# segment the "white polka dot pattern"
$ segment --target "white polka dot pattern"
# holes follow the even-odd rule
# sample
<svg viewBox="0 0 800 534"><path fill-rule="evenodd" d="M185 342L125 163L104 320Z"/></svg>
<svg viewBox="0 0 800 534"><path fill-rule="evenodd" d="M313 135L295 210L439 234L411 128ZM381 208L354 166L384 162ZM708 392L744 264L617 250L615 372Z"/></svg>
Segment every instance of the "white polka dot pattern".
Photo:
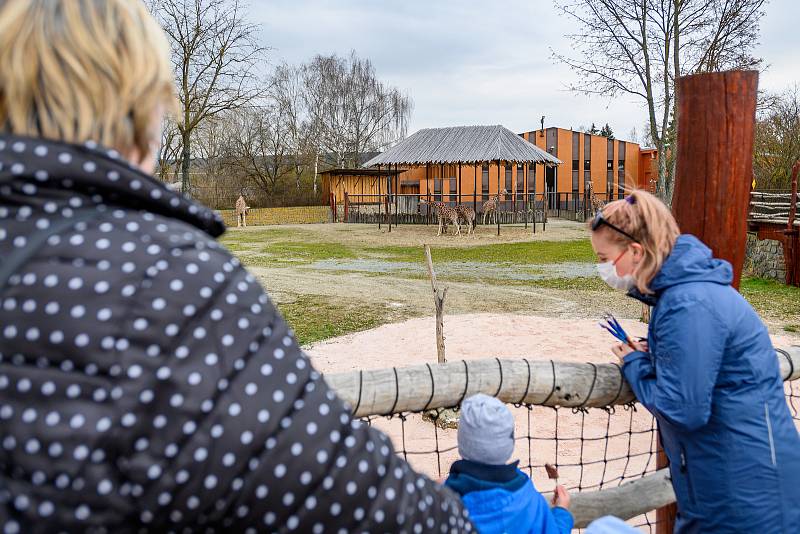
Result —
<svg viewBox="0 0 800 534"><path fill-rule="evenodd" d="M254 278L211 238L223 230L215 215L129 167L124 161L94 145L79 147L0 135L0 258L21 250L32 235L90 205L102 213L97 218L49 236L44 247L0 289L0 523L2 531L171 532L469 532L472 528L456 495L417 474L395 455L385 435L355 421L301 352L288 329Z"/></svg>

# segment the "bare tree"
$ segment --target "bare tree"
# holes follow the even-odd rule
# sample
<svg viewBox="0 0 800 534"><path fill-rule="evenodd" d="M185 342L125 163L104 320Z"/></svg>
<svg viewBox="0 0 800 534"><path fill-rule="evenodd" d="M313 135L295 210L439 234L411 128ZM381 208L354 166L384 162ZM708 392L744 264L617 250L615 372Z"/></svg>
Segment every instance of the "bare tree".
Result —
<svg viewBox="0 0 800 534"><path fill-rule="evenodd" d="M235 125L231 131L233 137L232 142L231 165L239 170L269 197L274 196L282 179L294 171L289 161L290 148L289 141L289 134L286 129L286 120L281 115L282 109L274 104L240 109L235 115Z"/></svg>
<svg viewBox="0 0 800 534"><path fill-rule="evenodd" d="M395 87L388 86L378 80L372 63L352 53L347 59L336 56L317 56L304 67L305 95L307 107L311 121L311 129L319 149L332 155L339 167L360 166L363 153L384 149L405 136L412 107L411 99Z"/></svg>
<svg viewBox="0 0 800 534"><path fill-rule="evenodd" d="M286 141L288 145L288 158L295 176L295 186L298 192L301 188L300 179L309 165L311 159L315 157L314 134L312 124L306 104L303 68L282 64L275 68L270 87L270 99L279 111L277 115L280 120L284 121L283 128L286 134ZM314 195L317 191L316 172L313 183Z"/></svg>
<svg viewBox="0 0 800 534"><path fill-rule="evenodd" d="M174 119L166 118L163 125L159 150L157 157L157 172L159 180L166 183L171 183L175 182L180 168L179 161L179 156L182 150L180 133Z"/></svg>
<svg viewBox="0 0 800 534"><path fill-rule="evenodd" d="M676 133L673 121L676 103L675 78L684 74L734 68L751 68L759 65L759 60L751 55L757 41L765 0L557 0L558 8L577 23L579 30L568 36L575 44L577 55L571 56L553 53L554 58L570 66L582 79L571 87L574 91L607 96L627 95L639 99L646 105L648 116L647 136L658 150L659 162L657 193L666 203L671 203L674 173L670 158Z"/></svg>
<svg viewBox="0 0 800 534"><path fill-rule="evenodd" d="M800 158L800 88L794 86L775 98L768 99L770 106L760 112L756 125L754 155L754 172L757 186L763 188L789 188L791 183L790 173L792 165Z"/></svg>
<svg viewBox="0 0 800 534"><path fill-rule="evenodd" d="M181 109L177 124L181 137L181 166L183 191L188 191L192 149L192 132L205 120L223 112L244 106L262 94L263 90L257 83L256 66L266 49L258 42L256 26L247 22L244 17L244 9L240 0L149 0L150 7L161 23L170 39Z"/></svg>

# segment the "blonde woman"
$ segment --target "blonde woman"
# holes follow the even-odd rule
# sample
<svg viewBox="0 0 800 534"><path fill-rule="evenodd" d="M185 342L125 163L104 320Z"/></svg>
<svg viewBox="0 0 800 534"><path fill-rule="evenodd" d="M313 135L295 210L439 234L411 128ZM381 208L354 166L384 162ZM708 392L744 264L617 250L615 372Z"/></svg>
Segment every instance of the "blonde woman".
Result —
<svg viewBox="0 0 800 534"><path fill-rule="evenodd" d="M647 342L613 346L612 350L622 363L624 374L640 402L657 417L663 447L670 461L670 471L680 513L674 531L682 533L797 533L800 520L800 439L785 401L777 359L765 326L745 299L731 287L732 269L729 263L712 257L711 251L695 237L681 234L668 208L648 192L635 191L626 199L607 204L592 221L592 245L598 257L600 274L613 288L627 291L630 296L654 306Z"/></svg>
<svg viewBox="0 0 800 534"><path fill-rule="evenodd" d="M174 109L173 80L166 37L140 0L4 0L0 4L0 531L7 534L34 532L255 532L468 531L472 528L456 495L416 473L394 454L388 437L351 419L350 412L303 356L289 329L255 279L213 239L225 230L213 212L170 190L150 177L163 113Z"/></svg>

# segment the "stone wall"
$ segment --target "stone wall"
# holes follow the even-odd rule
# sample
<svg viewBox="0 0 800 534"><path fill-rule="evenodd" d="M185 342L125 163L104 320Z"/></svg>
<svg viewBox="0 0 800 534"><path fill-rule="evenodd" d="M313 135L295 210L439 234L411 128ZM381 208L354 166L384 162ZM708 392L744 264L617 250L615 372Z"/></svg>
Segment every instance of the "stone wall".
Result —
<svg viewBox="0 0 800 534"><path fill-rule="evenodd" d="M260 208L250 209L247 216L247 226L294 224L303 224L326 223L331 221L331 211L329 206L304 206L298 207ZM236 216L234 210L218 210L222 216L226 226L233 227L237 226Z"/></svg>
<svg viewBox="0 0 800 534"><path fill-rule="evenodd" d="M753 276L775 280L781 282L785 282L785 266L782 245L779 241L771 240L758 240L754 234L748 234L747 239L747 245L744 271L746 275Z"/></svg>

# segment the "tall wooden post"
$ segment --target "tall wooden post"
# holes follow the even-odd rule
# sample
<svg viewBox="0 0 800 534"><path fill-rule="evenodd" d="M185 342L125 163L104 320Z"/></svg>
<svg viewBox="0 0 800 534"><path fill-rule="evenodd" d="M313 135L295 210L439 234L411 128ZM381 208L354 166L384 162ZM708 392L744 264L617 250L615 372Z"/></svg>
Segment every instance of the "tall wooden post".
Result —
<svg viewBox="0 0 800 534"><path fill-rule="evenodd" d="M525 162L523 169L523 194L522 198L523 206L523 210L525 214L525 229L527 229L528 223L528 210L527 206L528 190L528 171L529 163Z"/></svg>
<svg viewBox="0 0 800 534"><path fill-rule="evenodd" d="M500 162L498 159L497 166L497 202L495 206L495 215L497 226L497 236L500 236L500 223L499 219L500 201Z"/></svg>
<svg viewBox="0 0 800 534"><path fill-rule="evenodd" d="M729 71L725 72L686 76L678 79L678 117L677 161L673 205L673 212L682 232L695 235L712 249L714 256L731 262L734 270L733 286L738 289L745 255L748 214L752 173L752 159L758 75L757 71Z"/></svg>
<svg viewBox="0 0 800 534"><path fill-rule="evenodd" d="M383 203L382 198L382 182L380 174L381 167L382 166L378 165L378 174L376 178L378 189L377 195L378 211L378 229L381 230L382 206Z"/></svg>
<svg viewBox="0 0 800 534"><path fill-rule="evenodd" d="M473 194L473 211L475 212L476 216L475 220L478 221L477 212L478 214L477 205L477 177L478 167L476 162L474 165Z"/></svg>
<svg viewBox="0 0 800 534"><path fill-rule="evenodd" d="M446 363L445 352L445 340L443 332L443 309L447 291L447 286L441 292L438 288L436 276L432 261L429 244L424 245L424 251L427 267L431 281L432 289L434 298L436 321L437 360L439 364Z"/></svg>
<svg viewBox="0 0 800 534"><path fill-rule="evenodd" d="M758 76L757 71L729 71L680 77L677 81L678 125L676 174L673 201L673 213L682 232L695 235L711 248L715 257L727 260L732 264L734 272L733 286L738 289L745 255L748 212L752 174L752 160ZM657 515L657 534L673 533L676 510L675 504L658 510ZM657 468L666 467L669 462L658 444Z"/></svg>

